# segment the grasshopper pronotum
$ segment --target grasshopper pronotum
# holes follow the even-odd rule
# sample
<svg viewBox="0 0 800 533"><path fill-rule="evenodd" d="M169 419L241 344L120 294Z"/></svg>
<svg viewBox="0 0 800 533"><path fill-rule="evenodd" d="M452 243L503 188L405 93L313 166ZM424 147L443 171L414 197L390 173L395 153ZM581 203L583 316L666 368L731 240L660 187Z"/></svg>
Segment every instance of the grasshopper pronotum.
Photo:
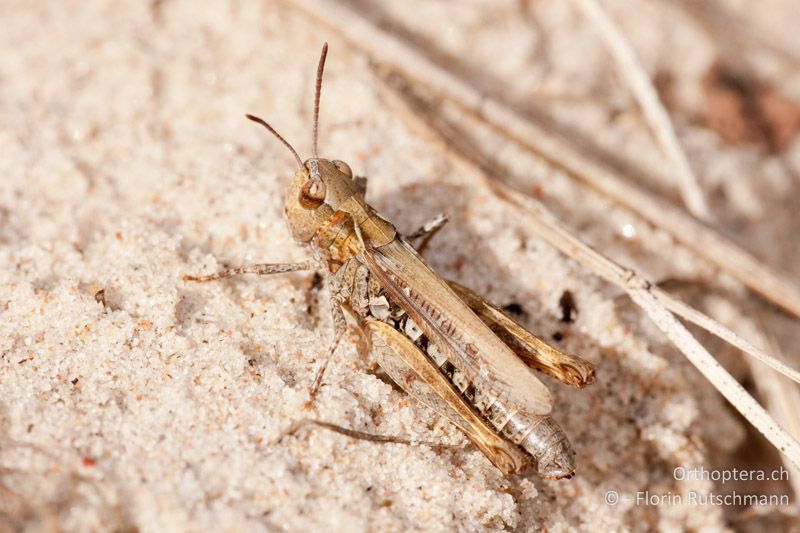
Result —
<svg viewBox="0 0 800 533"><path fill-rule="evenodd" d="M440 217L405 238L364 200L367 179L354 177L349 166L343 161L320 159L317 153L318 121L322 76L328 45L323 46L316 77L312 157L303 162L293 147L262 119L247 114L249 119L265 127L290 149L298 166L284 197L286 221L296 242L310 247L315 259L293 264L259 264L225 270L208 276L184 276L186 280L209 281L244 273L269 274L303 270L320 270L331 287L334 337L311 388L312 399L318 390L327 364L346 329L345 310L355 318L370 350L384 371L404 390L455 424L506 475L522 473L533 463L540 477L554 479L570 477L574 471L574 453L562 429L549 417L552 401L548 390L529 368L535 368L567 384L582 388L594 379L594 366L578 357L560 352L520 326L489 301L457 283L444 280L431 269L410 243L415 241L424 244L447 220Z"/></svg>

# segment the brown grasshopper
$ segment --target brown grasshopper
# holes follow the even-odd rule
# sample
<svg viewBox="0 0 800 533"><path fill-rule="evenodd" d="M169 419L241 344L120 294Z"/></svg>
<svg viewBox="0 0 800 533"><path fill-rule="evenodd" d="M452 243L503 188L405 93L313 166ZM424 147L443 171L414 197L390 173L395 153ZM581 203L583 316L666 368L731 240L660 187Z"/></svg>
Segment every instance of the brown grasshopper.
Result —
<svg viewBox="0 0 800 533"><path fill-rule="evenodd" d="M312 400L320 386L324 371L346 329L345 310L356 319L369 349L383 370L404 390L455 424L505 475L523 473L532 463L540 477L552 479L570 477L574 470L574 453L562 429L548 416L552 403L549 391L529 368L537 369L567 384L582 388L594 379L594 367L583 359L560 352L520 326L495 305L469 289L436 274L409 242L426 242L447 220L441 216L405 238L365 201L366 179L354 176L349 166L343 161L320 159L317 154L319 103L327 47L325 43L318 65L315 96L312 158L303 162L292 146L261 118L246 115L276 136L293 153L298 166L284 197L286 221L296 242L310 247L315 259L293 264L258 264L225 270L208 276L183 276L186 280L209 281L247 272L262 275L304 270L321 270L331 289L334 337L311 388Z"/></svg>

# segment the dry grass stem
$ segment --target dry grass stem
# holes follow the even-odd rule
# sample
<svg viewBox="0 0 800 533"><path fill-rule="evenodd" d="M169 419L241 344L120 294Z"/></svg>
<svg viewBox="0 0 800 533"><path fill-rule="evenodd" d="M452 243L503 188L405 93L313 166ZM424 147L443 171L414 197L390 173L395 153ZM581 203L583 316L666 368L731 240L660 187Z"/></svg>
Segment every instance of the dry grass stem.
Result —
<svg viewBox="0 0 800 533"><path fill-rule="evenodd" d="M773 356L717 321L656 287L652 287L652 291L661 304L672 312L706 330L739 349L748 355L773 369L796 383L800 383L800 372L790 367L777 358Z"/></svg>
<svg viewBox="0 0 800 533"><path fill-rule="evenodd" d="M617 64L620 73L627 83L637 101L652 132L664 152L672 161L683 201L690 213L703 220L712 219L705 197L684 151L681 146L669 115L659 98L656 90L636 55L630 43L597 0L574 0L575 4L586 18L595 26L608 46L610 52Z"/></svg>

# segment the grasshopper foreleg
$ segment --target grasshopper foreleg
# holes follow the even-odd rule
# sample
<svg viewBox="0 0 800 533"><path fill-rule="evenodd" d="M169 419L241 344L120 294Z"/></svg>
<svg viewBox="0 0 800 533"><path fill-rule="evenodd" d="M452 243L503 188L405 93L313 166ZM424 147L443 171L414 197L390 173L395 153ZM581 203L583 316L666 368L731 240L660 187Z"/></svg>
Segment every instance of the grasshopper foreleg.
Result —
<svg viewBox="0 0 800 533"><path fill-rule="evenodd" d="M331 309L334 326L334 337L322 362L311 387L309 391L310 399L312 403L319 390L327 367L334 354L337 347L347 328L346 321L341 306L342 302L335 295L331 300Z"/></svg>
<svg viewBox="0 0 800 533"><path fill-rule="evenodd" d="M249 265L227 269L208 275L197 276L185 274L182 278L187 281L206 282L231 277L236 275L245 274L268 275L298 271L311 270L313 267L310 260L296 263L274 263L276 264L265 263Z"/></svg>

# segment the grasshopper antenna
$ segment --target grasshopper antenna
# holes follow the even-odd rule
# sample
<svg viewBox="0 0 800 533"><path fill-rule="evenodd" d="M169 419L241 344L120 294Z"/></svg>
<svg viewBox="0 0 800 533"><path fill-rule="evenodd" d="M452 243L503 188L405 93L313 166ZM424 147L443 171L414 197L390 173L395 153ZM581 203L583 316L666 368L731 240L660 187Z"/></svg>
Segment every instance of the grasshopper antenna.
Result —
<svg viewBox="0 0 800 533"><path fill-rule="evenodd" d="M313 141L312 150L312 155L313 159L318 159L318 135L319 113L321 90L324 67L328 49L328 44L326 41L323 46L317 69L314 106L313 129L312 137Z"/></svg>
<svg viewBox="0 0 800 533"><path fill-rule="evenodd" d="M256 116L249 114L245 114L246 118L261 125L269 131L289 149L298 163L298 167L302 169L304 166L302 161L295 149L271 126L267 122L260 118Z"/></svg>

